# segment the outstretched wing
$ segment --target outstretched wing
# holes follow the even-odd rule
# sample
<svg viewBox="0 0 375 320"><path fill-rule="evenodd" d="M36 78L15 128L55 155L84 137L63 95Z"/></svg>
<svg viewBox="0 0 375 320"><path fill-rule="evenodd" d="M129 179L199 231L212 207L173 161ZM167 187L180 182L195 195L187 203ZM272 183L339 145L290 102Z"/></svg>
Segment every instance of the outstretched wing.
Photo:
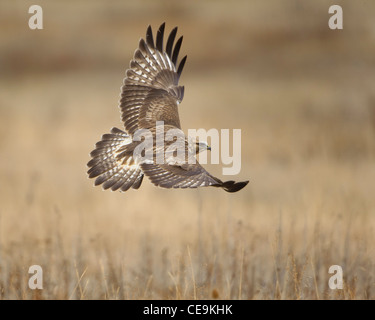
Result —
<svg viewBox="0 0 375 320"><path fill-rule="evenodd" d="M208 186L220 187L229 192L236 192L245 187L248 183L248 181L242 182L228 181L224 182L208 173L199 163L193 164L186 164L181 166L164 164L149 164L143 163L141 167L145 175L148 176L153 184L165 188L194 188Z"/></svg>
<svg viewBox="0 0 375 320"><path fill-rule="evenodd" d="M163 23L158 30L155 44L153 37L151 26L147 27L146 40L141 39L139 43L139 48L135 51L134 56L130 63L130 67L126 72L126 76L122 90L120 104L123 122L128 133L133 134L137 129L144 128L150 128L155 126L156 121L164 121L164 124L174 126L180 129L180 124L177 106L182 101L184 93L184 87L177 85L186 60L186 56L177 64L178 57L183 37L181 36L174 46L174 42L177 31L177 27L172 30L168 38L165 50L163 44L165 23Z"/></svg>

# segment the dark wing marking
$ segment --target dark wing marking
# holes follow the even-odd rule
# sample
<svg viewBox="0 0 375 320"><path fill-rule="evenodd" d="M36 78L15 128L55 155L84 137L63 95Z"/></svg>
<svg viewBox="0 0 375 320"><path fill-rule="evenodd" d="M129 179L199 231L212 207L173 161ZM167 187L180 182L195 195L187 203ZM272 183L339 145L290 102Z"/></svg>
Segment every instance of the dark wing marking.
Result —
<svg viewBox="0 0 375 320"><path fill-rule="evenodd" d="M89 171L88 169L89 178L96 178L95 185L103 184L103 189L107 189L111 188L112 191L118 190L125 191L131 187L134 189L138 189L142 182L144 176L139 164L134 162L132 149L133 145L131 137L128 134L117 128L112 128L111 133L103 135L101 140L96 144L96 148L91 153L92 158L88 163Z"/></svg>
<svg viewBox="0 0 375 320"><path fill-rule="evenodd" d="M122 90L120 103L120 107L122 114L122 119L128 132L132 135L138 128L148 128L155 125L155 121L164 121L168 124L174 125L180 127L177 105L182 101L184 93L184 87L178 85L181 74L186 60L186 55L181 61L178 66L177 61L182 41L182 36L178 39L176 44L173 49L173 46L177 31L177 27L172 30L168 38L165 51L163 45L165 24L163 22L158 31L156 37L156 46L153 37L151 26L148 27L146 34L146 40L141 39L139 43L139 48L135 51L134 56L130 63L130 67L126 72L126 76ZM146 114L147 120L142 119Z"/></svg>

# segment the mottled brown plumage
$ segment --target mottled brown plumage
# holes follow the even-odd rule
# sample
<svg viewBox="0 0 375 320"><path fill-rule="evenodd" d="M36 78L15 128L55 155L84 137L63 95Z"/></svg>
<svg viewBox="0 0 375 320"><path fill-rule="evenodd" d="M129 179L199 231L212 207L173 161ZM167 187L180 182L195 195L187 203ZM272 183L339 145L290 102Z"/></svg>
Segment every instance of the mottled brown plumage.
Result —
<svg viewBox="0 0 375 320"><path fill-rule="evenodd" d="M183 37L181 37L174 43L177 32L177 27L172 30L164 47L164 31L165 26L163 22L156 35L156 43L154 39L150 25L146 33L146 40L141 39L132 59L121 91L120 108L126 132L114 127L109 134L105 134L91 153L92 158L88 163L88 173L90 178L96 178L95 185L102 184L104 189L127 191L130 188L139 189L145 173L154 185L166 188L195 188L205 186L220 187L229 192L235 192L247 185L248 181L240 182L229 181L224 182L208 173L198 162L181 164L171 163L166 156L164 164L139 162L132 154L139 142L133 140L133 136L138 129L149 129L155 140L157 131L156 122L163 121L165 133L169 129L181 129L178 107L184 96L184 87L179 85L179 80L186 61L186 56L177 63ZM153 149L154 161L157 151L164 152L170 143L166 142L162 150L157 150L155 144ZM188 151L188 139L184 136L186 159L192 156Z"/></svg>

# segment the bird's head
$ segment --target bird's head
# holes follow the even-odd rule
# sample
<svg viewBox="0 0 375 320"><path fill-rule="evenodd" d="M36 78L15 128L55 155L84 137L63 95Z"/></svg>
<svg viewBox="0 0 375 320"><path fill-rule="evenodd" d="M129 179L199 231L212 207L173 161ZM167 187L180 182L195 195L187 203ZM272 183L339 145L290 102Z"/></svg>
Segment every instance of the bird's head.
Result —
<svg viewBox="0 0 375 320"><path fill-rule="evenodd" d="M197 155L198 153L203 151L208 150L210 151L211 150L211 146L205 141L198 141L200 142L196 142L196 151Z"/></svg>

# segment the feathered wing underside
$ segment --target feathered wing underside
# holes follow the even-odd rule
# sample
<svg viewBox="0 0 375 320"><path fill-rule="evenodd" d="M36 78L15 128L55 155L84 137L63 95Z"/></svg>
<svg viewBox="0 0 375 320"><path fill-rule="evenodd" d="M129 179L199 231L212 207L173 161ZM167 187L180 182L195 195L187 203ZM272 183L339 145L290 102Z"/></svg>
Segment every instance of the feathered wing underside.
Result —
<svg viewBox="0 0 375 320"><path fill-rule="evenodd" d="M174 127L165 125L164 129L164 141L163 145L153 144L153 162L142 163L141 167L144 173L151 181L155 185L164 188L192 188L212 186L222 188L228 192L235 192L240 190L248 184L248 181L240 182L236 182L231 180L223 182L218 178L213 176L200 165L196 158L196 151L195 142L189 140L189 137L184 136L182 130L174 134L178 134L179 138L183 138L183 145L175 144L178 140L170 141L167 138L167 132ZM159 134L163 134L159 132L160 128L156 127L151 129L154 139ZM185 151L179 155L176 149L171 146L174 145L178 148L183 147ZM160 159L165 163L158 163L158 158L161 155Z"/></svg>
<svg viewBox="0 0 375 320"><path fill-rule="evenodd" d="M154 185L159 186L165 188L195 188L205 186L217 185L219 181L217 181L212 177L198 164L194 165L182 165L182 166L163 164L142 164L141 167L145 174L151 181Z"/></svg>
<svg viewBox="0 0 375 320"><path fill-rule="evenodd" d="M158 121L162 120L164 122L164 126L168 126L181 129L181 127L178 113L177 104L174 98L169 95L169 94L162 90L152 90L149 94L145 101L145 107L140 108L139 120L138 124L140 128L154 128L157 120Z"/></svg>
<svg viewBox="0 0 375 320"><path fill-rule="evenodd" d="M133 144L132 139L128 134L117 128L112 128L111 133L103 135L101 140L96 144L96 148L90 154L92 158L87 164L90 169L88 170L89 178L96 178L95 185L103 184L103 189L110 189L113 191L117 190L126 191L131 187L134 189L138 189L142 182L144 174L139 164L134 161L133 154Z"/></svg>
<svg viewBox="0 0 375 320"><path fill-rule="evenodd" d="M144 173L151 181L155 186L159 186L165 188L192 188L212 186L222 188L228 192L236 192L240 190L248 184L248 181L242 182L228 181L224 182L208 173L199 163L194 164L175 165L161 164L140 164Z"/></svg>
<svg viewBox="0 0 375 320"><path fill-rule="evenodd" d="M174 42L177 31L177 27L172 30L168 38L165 49L163 44L165 23L160 26L154 42L151 26L147 27L146 40L141 39L139 43L139 48L135 51L134 56L130 63L130 67L126 72L126 76L122 90L120 103L120 107L122 114L122 119L129 134L133 134L137 129L155 126L156 121L163 121L167 124L173 125L179 128L180 124L177 106L182 101L184 93L184 87L177 85L186 60L186 56L177 64L178 56L182 41L182 36L178 40L174 46Z"/></svg>

